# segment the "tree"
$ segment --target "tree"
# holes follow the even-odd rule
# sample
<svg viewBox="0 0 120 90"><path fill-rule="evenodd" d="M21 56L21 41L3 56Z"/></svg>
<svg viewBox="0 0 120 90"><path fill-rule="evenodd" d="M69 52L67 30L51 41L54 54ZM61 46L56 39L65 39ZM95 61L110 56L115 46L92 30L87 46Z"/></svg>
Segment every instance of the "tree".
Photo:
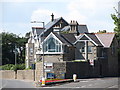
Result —
<svg viewBox="0 0 120 90"><path fill-rule="evenodd" d="M18 35L11 33L7 33L4 32L0 33L0 34L2 37L2 65L9 64L15 64L15 52L16 50L19 51L17 54L17 63L19 64L20 63L24 63L25 59L25 48L26 38L17 36ZM15 48L16 45L16 49Z"/></svg>
<svg viewBox="0 0 120 90"><path fill-rule="evenodd" d="M114 24L115 24L114 32L116 33L116 36L118 41L118 66L119 66L118 71L120 71L120 17L117 16L120 15L120 13L115 8L116 14L111 14L111 16L114 21ZM120 75L120 72L119 72L119 75ZM117 14L117 15L116 15Z"/></svg>
<svg viewBox="0 0 120 90"><path fill-rule="evenodd" d="M116 32L117 39L120 45L120 18L116 16L120 13L117 12L117 9L116 11L117 15L115 14L111 14L111 16L114 21L115 28L114 29L115 34Z"/></svg>
<svg viewBox="0 0 120 90"><path fill-rule="evenodd" d="M104 30L99 30L98 34L99 33L106 33L108 31Z"/></svg>

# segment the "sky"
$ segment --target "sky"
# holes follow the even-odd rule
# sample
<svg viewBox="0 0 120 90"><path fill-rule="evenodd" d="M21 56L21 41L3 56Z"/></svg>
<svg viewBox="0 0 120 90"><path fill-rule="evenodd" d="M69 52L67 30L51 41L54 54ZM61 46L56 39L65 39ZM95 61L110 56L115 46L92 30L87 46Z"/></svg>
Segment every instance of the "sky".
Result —
<svg viewBox="0 0 120 90"><path fill-rule="evenodd" d="M97 32L100 30L106 30L109 32L113 32L114 26L114 22L111 17L111 14L115 14L115 11L113 7L114 7L117 9L119 0L0 0L0 13L3 13L1 14L0 15L0 32L7 32L14 33L21 36L25 36L25 34L31 31L31 27L36 25L37 26L42 26L42 24L40 23L34 24L30 22L33 21L38 21L45 22L46 25L51 19L51 14L53 13L55 18L63 17L69 24L71 20L75 20L80 24L86 24L88 28L89 32Z"/></svg>

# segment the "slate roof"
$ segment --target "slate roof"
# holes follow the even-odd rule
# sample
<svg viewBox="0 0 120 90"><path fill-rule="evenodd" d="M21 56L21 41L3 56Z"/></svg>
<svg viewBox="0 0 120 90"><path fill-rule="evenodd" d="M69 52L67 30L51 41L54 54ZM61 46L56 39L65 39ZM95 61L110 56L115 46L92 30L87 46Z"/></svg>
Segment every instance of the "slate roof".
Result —
<svg viewBox="0 0 120 90"><path fill-rule="evenodd" d="M88 29L86 25L78 25L78 30L76 30L80 33L88 33ZM70 30L70 26L66 26L60 31L69 31Z"/></svg>
<svg viewBox="0 0 120 90"><path fill-rule="evenodd" d="M58 22L62 19L64 18L61 17L59 18L57 18L52 21L51 21L45 25L44 36L47 36L50 32L51 31L47 31L51 28ZM43 35L43 33L40 34ZM49 32L49 33L48 34L48 32Z"/></svg>
<svg viewBox="0 0 120 90"><path fill-rule="evenodd" d="M34 35L35 31L36 31L36 34L39 35L43 32L44 29L40 27L32 27L32 31Z"/></svg>
<svg viewBox="0 0 120 90"><path fill-rule="evenodd" d="M72 46L72 44L64 39L61 34L58 34L54 32L53 33L63 44L67 45Z"/></svg>
<svg viewBox="0 0 120 90"><path fill-rule="evenodd" d="M95 34L104 47L110 47L111 44L114 38L115 34L116 33L97 33Z"/></svg>
<svg viewBox="0 0 120 90"><path fill-rule="evenodd" d="M103 46L94 33L86 33L86 35L92 39L98 46Z"/></svg>
<svg viewBox="0 0 120 90"><path fill-rule="evenodd" d="M88 29L86 25L78 25L78 32L81 33L88 33Z"/></svg>
<svg viewBox="0 0 120 90"><path fill-rule="evenodd" d="M84 34L80 34L79 38L77 38L78 40L82 38L82 36L86 34L89 38L93 40L98 46L102 46L107 48L110 47L115 36L115 33L86 33ZM77 41L76 40L76 42L77 42Z"/></svg>
<svg viewBox="0 0 120 90"><path fill-rule="evenodd" d="M70 30L70 26L66 26L62 29L60 30L62 31L69 31Z"/></svg>
<svg viewBox="0 0 120 90"><path fill-rule="evenodd" d="M76 41L76 39L74 35L75 34L69 33L67 34L61 34L62 37L72 44Z"/></svg>
<svg viewBox="0 0 120 90"><path fill-rule="evenodd" d="M45 25L45 32L56 24L62 17L55 19L54 20L49 22L49 23Z"/></svg>

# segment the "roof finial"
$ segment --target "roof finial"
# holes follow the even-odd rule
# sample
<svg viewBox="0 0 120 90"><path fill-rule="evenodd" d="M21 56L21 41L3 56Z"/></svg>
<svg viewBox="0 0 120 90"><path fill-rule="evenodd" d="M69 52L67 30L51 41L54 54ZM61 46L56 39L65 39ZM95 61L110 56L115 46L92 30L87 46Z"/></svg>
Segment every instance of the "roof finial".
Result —
<svg viewBox="0 0 120 90"><path fill-rule="evenodd" d="M54 16L52 12L51 18L52 17L51 21L54 21Z"/></svg>

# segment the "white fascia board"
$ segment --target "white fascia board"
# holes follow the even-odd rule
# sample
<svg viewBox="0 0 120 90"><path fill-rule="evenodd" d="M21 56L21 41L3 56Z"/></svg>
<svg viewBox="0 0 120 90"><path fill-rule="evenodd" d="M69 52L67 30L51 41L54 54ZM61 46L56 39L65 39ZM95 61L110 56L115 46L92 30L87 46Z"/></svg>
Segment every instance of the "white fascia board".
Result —
<svg viewBox="0 0 120 90"><path fill-rule="evenodd" d="M95 43L90 37L85 34L85 36L97 46L99 45Z"/></svg>
<svg viewBox="0 0 120 90"><path fill-rule="evenodd" d="M85 35L80 35L82 36L77 37L79 38L72 44L76 44L79 40L80 39Z"/></svg>
<svg viewBox="0 0 120 90"><path fill-rule="evenodd" d="M105 47L105 46L96 34L95 35L103 46Z"/></svg>
<svg viewBox="0 0 120 90"><path fill-rule="evenodd" d="M99 45L95 43L90 37L85 34L83 34L83 35L78 38L79 39L73 44L75 44L80 41L89 41L93 42L97 47ZM90 40L79 40L80 39L84 36L85 36Z"/></svg>

